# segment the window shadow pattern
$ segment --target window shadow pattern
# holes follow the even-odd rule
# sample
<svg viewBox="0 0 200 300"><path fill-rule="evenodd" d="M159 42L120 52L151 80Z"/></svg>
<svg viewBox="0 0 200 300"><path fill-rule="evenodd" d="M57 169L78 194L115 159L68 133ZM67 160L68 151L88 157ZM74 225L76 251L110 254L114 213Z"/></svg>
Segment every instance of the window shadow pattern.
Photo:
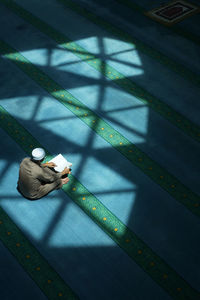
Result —
<svg viewBox="0 0 200 300"><path fill-rule="evenodd" d="M92 156L103 165L108 166L135 187L131 188L95 191L93 188L93 192L100 200L102 194L135 193L134 204L130 211L127 226L134 229L146 242L159 252L161 240L168 249L163 252L171 263L178 260L177 269L184 274L191 270L188 265L181 266L185 257L190 257L190 263L193 267L194 277L198 277L198 271L194 263L197 257L198 242L191 233L191 228L198 223L193 215L185 213L184 209L176 206L176 216L171 205L172 200L165 196L163 208L158 203L162 192L158 191L157 187L152 187L147 196L145 188L145 180L131 169L128 163L113 149L109 146L99 149L95 149L96 134L91 130L82 146L44 127L43 124L61 121L66 123L73 122L73 116L55 117L37 121L38 116L46 99L46 94L40 88L36 89L32 86L29 90L29 81L25 82L21 79L14 76L14 68L7 72L6 82L10 82L11 89L7 92L7 83L2 87L1 104L9 108L8 99L12 102L14 98L25 98L15 104L19 107L26 102L25 97L36 95L35 105L29 118L25 119L19 115L15 117L21 124L47 145L54 142L51 148L55 154L61 152L67 155L80 155L80 159L73 175L78 178L82 178L87 168L87 162ZM88 285L87 278L99 278L96 280L104 282L103 289L95 299L106 298L103 290L111 291L107 298L112 296L116 299L121 299L121 295L125 295L123 299L149 299L141 298L140 289L137 285L145 280L141 272L133 285L133 277L127 284L121 275L117 280L119 269L126 274L128 269L127 262L122 255L122 260L119 264L120 255L117 247L113 246L83 247L50 247L49 242L64 212L70 204L70 199L59 191L59 204L42 237L39 241L26 233L29 238L42 253L47 253L48 259L55 264L58 272L64 274L66 282L70 282L70 286L79 289L80 299L92 299L98 285L94 284L94 288L87 292L84 287ZM173 134L173 129L155 125L154 113L148 110L148 120L147 131L142 133L131 124L127 125L113 118L105 112L104 105L106 90L109 85L113 84L102 75L96 80L87 76L82 76L69 72L57 70L57 68L51 66L51 57L53 48L47 46L47 64L40 69L55 77L64 78L63 87L73 91L82 86L94 86L98 85L99 89L95 110L99 116L103 117L106 121L120 127L134 135L138 135L144 142L139 142L139 147L148 153L153 144L158 145L158 140L162 139L164 130L168 134ZM19 154L8 151L9 147L5 147L0 159L5 162L0 175L1 185L7 187L3 180L19 162L21 158ZM185 153L190 153L190 145L192 144L196 158L199 147L183 135L180 134L179 141L185 148L185 152L180 151L180 160L185 161ZM98 264L98 271L95 267L95 260L101 260L102 256L112 258L118 266L112 268L106 264L106 260ZM37 43L27 45L22 39L20 51L24 51L41 48ZM2 204L7 198L10 202L21 201L19 196L2 193L1 198ZM101 58L107 59L104 52L104 36L98 36L98 44ZM111 289L110 282L102 279L105 266L110 267L110 281L114 280L115 284ZM173 158L171 145L164 140L162 146L168 150L162 154L170 153L165 159ZM132 293L135 289L135 294L130 296L129 291L119 289L117 285L118 280L123 285L129 288ZM145 60L140 57L143 72L140 76L141 81L149 70L145 70ZM186 238L180 239L173 245L178 233L186 232ZM70 266L73 271L70 275L64 272L65 266ZM188 158L190 167L195 168L195 160ZM121 112L127 109L130 113L130 106L126 108L113 109L112 113L117 110ZM26 25L19 25L17 29L21 31L26 30ZM195 246L192 259L191 255L190 244ZM167 220L166 209L171 217L170 224ZM84 279L81 284L75 284L78 278ZM48 201L54 201L54 196L48 195ZM76 260L78 256L83 264L78 265ZM1 66L8 66L7 62L1 61ZM84 38L89 37L89 33L84 31ZM77 40L82 39L83 36L76 36ZM22 87L16 83L26 83ZM151 228L151 232L147 231L147 225ZM177 214L180 208L183 214ZM175 250L175 255L169 255ZM136 67L131 63L129 67ZM184 245L187 239L188 246ZM58 256L62 259L57 262ZM184 248L184 253L179 253ZM75 63L69 63L70 67ZM138 108L132 106L133 110ZM152 282L151 291L154 286ZM188 139L190 143L185 143ZM159 227L159 231L154 230Z"/></svg>

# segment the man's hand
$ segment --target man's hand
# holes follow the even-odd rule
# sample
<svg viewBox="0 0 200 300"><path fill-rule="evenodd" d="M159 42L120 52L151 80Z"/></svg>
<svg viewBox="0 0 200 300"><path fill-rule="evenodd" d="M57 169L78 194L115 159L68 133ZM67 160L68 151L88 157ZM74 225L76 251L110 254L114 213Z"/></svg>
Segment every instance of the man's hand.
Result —
<svg viewBox="0 0 200 300"><path fill-rule="evenodd" d="M52 168L56 167L56 164L52 162L48 162L43 164L44 167L48 167Z"/></svg>
<svg viewBox="0 0 200 300"><path fill-rule="evenodd" d="M69 178L67 178L69 177L62 179L62 185L67 184L69 182Z"/></svg>
<svg viewBox="0 0 200 300"><path fill-rule="evenodd" d="M67 168L66 168L62 171L62 175L69 174L71 174L71 169Z"/></svg>
<svg viewBox="0 0 200 300"><path fill-rule="evenodd" d="M48 163L48 167L53 168L57 166L56 164L52 162L48 162L47 165Z"/></svg>

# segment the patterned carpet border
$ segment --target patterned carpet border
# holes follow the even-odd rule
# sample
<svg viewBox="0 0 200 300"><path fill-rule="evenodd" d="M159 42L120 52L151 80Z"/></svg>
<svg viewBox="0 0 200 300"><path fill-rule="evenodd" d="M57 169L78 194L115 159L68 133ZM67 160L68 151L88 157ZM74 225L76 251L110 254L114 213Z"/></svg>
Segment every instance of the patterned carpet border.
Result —
<svg viewBox="0 0 200 300"><path fill-rule="evenodd" d="M78 299L78 298L68 285L64 281L58 274L49 264L46 260L38 251L29 241L21 231L15 224L8 216L4 210L0 206L0 239L4 245L12 254L41 290L45 294L49 300L56 300L61 299L70 300L74 300Z"/></svg>

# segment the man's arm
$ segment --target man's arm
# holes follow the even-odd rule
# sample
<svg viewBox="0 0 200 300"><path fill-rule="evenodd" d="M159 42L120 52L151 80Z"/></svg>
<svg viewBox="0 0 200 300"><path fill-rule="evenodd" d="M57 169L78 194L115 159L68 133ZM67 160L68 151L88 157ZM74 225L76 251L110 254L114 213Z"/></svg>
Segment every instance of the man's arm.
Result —
<svg viewBox="0 0 200 300"><path fill-rule="evenodd" d="M42 181L47 183L48 182L50 183L56 181L57 179L61 179L63 175L71 173L69 169L67 168L66 168L61 172L57 173L53 171L48 168L42 168L41 166L40 171L37 177L37 178Z"/></svg>
<svg viewBox="0 0 200 300"><path fill-rule="evenodd" d="M56 164L52 162L45 162L47 163L42 163L41 166L44 167L48 167L52 168L56 167Z"/></svg>

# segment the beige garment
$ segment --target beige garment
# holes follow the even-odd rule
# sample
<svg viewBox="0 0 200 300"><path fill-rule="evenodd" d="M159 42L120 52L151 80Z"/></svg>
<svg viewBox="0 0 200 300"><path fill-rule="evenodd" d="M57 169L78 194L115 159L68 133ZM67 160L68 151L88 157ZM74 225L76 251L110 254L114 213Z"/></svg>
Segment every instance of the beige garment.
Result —
<svg viewBox="0 0 200 300"><path fill-rule="evenodd" d="M47 167L43 167L42 165L38 165L38 164L31 160L31 158L24 158L20 165L18 185L18 188L22 195L27 198L32 199L38 199L49 193L51 191L62 187L62 183L61 176L62 178L62 173L56 173L49 168Z"/></svg>

